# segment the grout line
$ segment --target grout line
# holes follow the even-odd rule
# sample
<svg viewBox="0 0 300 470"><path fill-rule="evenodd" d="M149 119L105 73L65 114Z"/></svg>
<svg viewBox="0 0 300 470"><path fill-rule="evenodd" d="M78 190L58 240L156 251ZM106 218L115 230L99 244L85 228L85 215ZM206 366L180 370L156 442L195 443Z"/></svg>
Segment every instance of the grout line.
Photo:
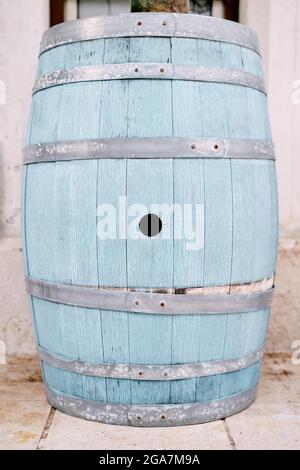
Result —
<svg viewBox="0 0 300 470"><path fill-rule="evenodd" d="M50 428L52 424L54 416L56 410L52 407L51 407L50 411L43 429L39 440L37 445L36 450L41 450L42 446L42 441L46 440L48 436Z"/></svg>
<svg viewBox="0 0 300 470"><path fill-rule="evenodd" d="M222 420L224 424L225 430L231 446L232 450L238 450L235 442L231 432L229 426L227 422L227 419L222 419Z"/></svg>

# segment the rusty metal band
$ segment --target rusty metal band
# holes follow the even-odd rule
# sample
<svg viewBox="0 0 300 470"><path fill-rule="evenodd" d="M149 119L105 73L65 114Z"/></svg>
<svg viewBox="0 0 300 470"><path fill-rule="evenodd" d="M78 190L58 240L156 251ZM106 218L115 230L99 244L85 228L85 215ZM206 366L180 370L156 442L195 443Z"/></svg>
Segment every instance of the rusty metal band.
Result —
<svg viewBox="0 0 300 470"><path fill-rule="evenodd" d="M103 423L141 427L167 426L174 426L196 424L222 419L245 410L255 401L257 392L257 385L245 391L220 399L208 402L161 405L134 405L107 403L84 399L68 395L58 391L46 384L46 390L48 401L55 409L73 416Z"/></svg>
<svg viewBox="0 0 300 470"><path fill-rule="evenodd" d="M72 21L57 25L46 31L43 36L41 45L40 54L57 46L78 42L103 38L124 37L159 37L196 38L229 43L248 48L259 53L258 38L254 31L243 25L221 19L192 14L150 13L138 13L128 14L123 14L108 16L102 16Z"/></svg>
<svg viewBox="0 0 300 470"><path fill-rule="evenodd" d="M33 145L26 147L24 151L24 164L61 161L95 159L99 159L103 158L112 159L150 159L185 158L189 159L196 158L223 158L246 159L258 159L275 160L275 153L273 144L263 140L245 139L187 138L180 138L173 137L169 138L123 138L113 139L79 140Z"/></svg>
<svg viewBox="0 0 300 470"><path fill-rule="evenodd" d="M69 359L63 356L55 354L40 346L38 349L41 361L53 367L78 374L88 376L120 379L166 381L196 378L228 373L244 369L254 364L263 358L264 345L255 351L241 358L218 360L184 364L168 365L121 364L105 363L98 364Z"/></svg>
<svg viewBox="0 0 300 470"><path fill-rule="evenodd" d="M185 65L165 63L125 63L121 64L109 64L93 66L87 66L77 67L70 69L59 70L36 79L33 90L33 94L51 87L73 83L86 82L115 80L134 79L157 79L178 80L204 82L237 85L252 88L265 93L264 80L260 77L250 73L235 69L224 69L190 65Z"/></svg>
<svg viewBox="0 0 300 470"><path fill-rule="evenodd" d="M81 286L53 283L28 277L26 277L27 292L34 297L54 302L77 307L130 312L137 313L147 313L165 315L172 314L176 315L199 314L225 314L254 312L270 308L274 289L270 289L260 292L245 294L209 294L205 295L167 294L125 291Z"/></svg>

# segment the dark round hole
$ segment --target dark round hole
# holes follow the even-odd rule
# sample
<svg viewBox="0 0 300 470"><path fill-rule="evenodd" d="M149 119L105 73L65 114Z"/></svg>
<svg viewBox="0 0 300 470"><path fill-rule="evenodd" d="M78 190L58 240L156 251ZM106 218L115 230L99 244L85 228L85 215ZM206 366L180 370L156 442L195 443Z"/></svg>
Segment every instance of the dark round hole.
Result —
<svg viewBox="0 0 300 470"><path fill-rule="evenodd" d="M139 70L137 67L133 70L136 72L140 71Z"/></svg>
<svg viewBox="0 0 300 470"><path fill-rule="evenodd" d="M163 308L165 307L165 302L161 301L160 303L160 307Z"/></svg>
<svg viewBox="0 0 300 470"><path fill-rule="evenodd" d="M160 72L163 73L164 73L164 68L160 68Z"/></svg>
<svg viewBox="0 0 300 470"><path fill-rule="evenodd" d="M219 149L219 145L217 144L215 144L214 147L215 150L218 150Z"/></svg>
<svg viewBox="0 0 300 470"><path fill-rule="evenodd" d="M168 375L167 371L166 373L165 371L163 375L165 376L163 377L165 377L169 376Z"/></svg>
<svg viewBox="0 0 300 470"><path fill-rule="evenodd" d="M160 218L157 215L153 214L148 214L144 216L143 216L141 220L140 219L139 227L141 231L144 235L149 237L153 237L157 235L161 232L162 228L162 222Z"/></svg>
<svg viewBox="0 0 300 470"><path fill-rule="evenodd" d="M140 305L140 301L138 300L136 300L135 303L136 306L139 306Z"/></svg>
<svg viewBox="0 0 300 470"><path fill-rule="evenodd" d="M163 22L162 20L162 25L165 26L166 26L167 22L164 20Z"/></svg>
<svg viewBox="0 0 300 470"><path fill-rule="evenodd" d="M142 416L140 415L136 415L136 419L139 420L143 419L142 418Z"/></svg>
<svg viewBox="0 0 300 470"><path fill-rule="evenodd" d="M138 374L139 376L143 376L143 372L141 371L139 371Z"/></svg>
<svg viewBox="0 0 300 470"><path fill-rule="evenodd" d="M166 415L164 414L163 414L160 416L161 420L165 420L166 419Z"/></svg>
<svg viewBox="0 0 300 470"><path fill-rule="evenodd" d="M142 25L142 21L140 19L138 22L137 20L137 25L140 26Z"/></svg>
<svg viewBox="0 0 300 470"><path fill-rule="evenodd" d="M192 144L191 147L191 149L195 150L196 148L196 144Z"/></svg>

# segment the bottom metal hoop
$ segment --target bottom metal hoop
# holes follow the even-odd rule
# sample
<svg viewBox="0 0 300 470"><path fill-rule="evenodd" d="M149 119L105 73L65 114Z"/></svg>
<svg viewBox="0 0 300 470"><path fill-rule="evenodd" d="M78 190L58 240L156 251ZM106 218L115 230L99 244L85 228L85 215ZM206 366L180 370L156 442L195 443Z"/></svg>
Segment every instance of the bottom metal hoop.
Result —
<svg viewBox="0 0 300 470"><path fill-rule="evenodd" d="M255 401L257 390L257 385L250 389L234 395L221 399L204 403L196 403L161 405L126 405L120 404L102 403L91 400L87 400L64 394L47 385L46 386L47 397L50 404L55 408L60 411L73 416L83 418L87 420L96 421L108 424L133 426L140 427L162 427L198 424L222 419L242 411L249 407Z"/></svg>

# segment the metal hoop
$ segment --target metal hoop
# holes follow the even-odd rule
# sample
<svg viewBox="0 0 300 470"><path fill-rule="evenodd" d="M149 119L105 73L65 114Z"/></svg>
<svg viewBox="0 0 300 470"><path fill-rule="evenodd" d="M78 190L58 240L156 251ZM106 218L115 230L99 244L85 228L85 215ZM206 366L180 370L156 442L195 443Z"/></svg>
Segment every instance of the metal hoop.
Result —
<svg viewBox="0 0 300 470"><path fill-rule="evenodd" d="M162 294L139 292L122 291L109 289L100 289L93 287L85 287L72 285L52 283L27 277L26 281L28 293L34 297L50 301L78 307L131 312L138 313L148 313L164 315L211 314L224 314L245 313L263 310L270 307L274 289L269 289L265 291L247 294L217 294L197 295L175 294Z"/></svg>
<svg viewBox="0 0 300 470"><path fill-rule="evenodd" d="M61 369L78 374L87 376L137 380L146 380L165 381L187 379L203 377L226 373L244 369L257 362L263 357L264 345L257 350L243 357L235 359L228 359L195 363L168 365L122 364L104 363L98 364L69 359L51 352L40 346L38 349L41 360L47 364L53 367Z"/></svg>
<svg viewBox="0 0 300 470"><path fill-rule="evenodd" d="M171 37L194 38L204 39L229 43L248 48L259 53L258 39L255 32L243 25L221 19L192 14L150 13L132 13L109 16L102 16L72 21L55 26L46 31L43 36L40 52L41 54L52 48L62 45L83 41L105 38L122 37Z"/></svg>
<svg viewBox="0 0 300 470"><path fill-rule="evenodd" d="M164 63L124 63L122 64L109 64L93 66L88 66L76 67L72 69L59 70L41 77L36 80L33 90L33 94L51 87L73 83L84 82L113 80L136 79L159 79L193 81L237 85L252 88L262 92L266 93L264 82L262 78L253 74L236 69L224 69L208 67L188 65L183 65Z"/></svg>
<svg viewBox="0 0 300 470"><path fill-rule="evenodd" d="M26 147L24 151L24 164L62 161L105 158L112 159L144 159L189 158L225 158L248 159L275 159L273 144L262 140L195 138L131 138L84 140L59 142L46 144L37 144Z"/></svg>
<svg viewBox="0 0 300 470"><path fill-rule="evenodd" d="M108 424L127 425L140 427L144 427L165 426L163 427L196 424L222 419L237 413L249 407L255 400L257 392L257 385L250 389L228 397L205 403L194 403L162 405L149 405L145 406L137 405L130 405L107 403L103 403L92 400L87 400L65 394L54 389L46 384L46 392L49 403L55 408L70 415L93 421L103 422Z"/></svg>

